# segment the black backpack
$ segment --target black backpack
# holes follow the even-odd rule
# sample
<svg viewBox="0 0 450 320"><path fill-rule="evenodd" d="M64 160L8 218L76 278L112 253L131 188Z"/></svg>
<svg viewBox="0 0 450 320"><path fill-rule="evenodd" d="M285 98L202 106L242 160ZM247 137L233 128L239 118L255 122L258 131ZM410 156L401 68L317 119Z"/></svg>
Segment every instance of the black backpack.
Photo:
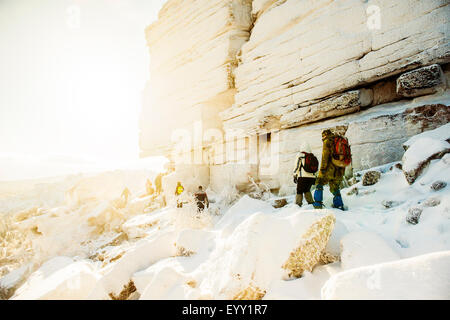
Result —
<svg viewBox="0 0 450 320"><path fill-rule="evenodd" d="M305 155L305 159L304 163L303 168L306 172L313 174L317 172L319 167L319 163L317 158L311 153L301 152Z"/></svg>

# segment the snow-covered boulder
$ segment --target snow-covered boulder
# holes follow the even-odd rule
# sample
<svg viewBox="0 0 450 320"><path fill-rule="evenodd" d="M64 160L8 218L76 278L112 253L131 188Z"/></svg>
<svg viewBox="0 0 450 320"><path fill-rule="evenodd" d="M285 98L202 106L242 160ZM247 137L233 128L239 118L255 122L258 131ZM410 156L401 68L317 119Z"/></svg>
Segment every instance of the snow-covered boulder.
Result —
<svg viewBox="0 0 450 320"><path fill-rule="evenodd" d="M100 277L94 270L93 265L87 261L75 261L71 258L65 257L57 257L48 261L44 264L28 278L26 282L18 289L12 299L15 300L64 300L68 299L73 300L82 300L87 299Z"/></svg>
<svg viewBox="0 0 450 320"><path fill-rule="evenodd" d="M97 207L93 210L86 216L88 224L89 225L95 228L95 231L100 234L106 231L110 231L115 229L119 227L125 218L124 214L120 211L107 202L103 202L96 206Z"/></svg>
<svg viewBox="0 0 450 320"><path fill-rule="evenodd" d="M168 231L157 235L155 238L143 239L139 241L125 252L121 258L114 263L110 265L103 271L103 275L94 288L88 299L109 299L110 294L119 295L124 285L128 284L134 273L145 268L162 259L175 255L175 245L176 233Z"/></svg>
<svg viewBox="0 0 450 320"><path fill-rule="evenodd" d="M346 270L360 267L384 262L397 260L401 257L388 245L384 239L375 233L367 231L354 231L344 236L341 241L341 245L342 249L341 254L341 264L343 269Z"/></svg>
<svg viewBox="0 0 450 320"><path fill-rule="evenodd" d="M128 220L122 224L121 229L126 233L128 238L131 239L139 238L143 237L148 234L149 230L151 230L159 224L161 218L160 215L148 214L142 214L144 215L139 215L132 218Z"/></svg>
<svg viewBox="0 0 450 320"><path fill-rule="evenodd" d="M214 234L208 231L192 229L187 229L182 231L181 231L177 239L175 244L177 252L177 255L185 256L189 256L198 252L201 248L209 243L214 241Z"/></svg>
<svg viewBox="0 0 450 320"><path fill-rule="evenodd" d="M450 138L450 123L434 130L428 131L413 137L404 144L404 148L407 149L402 158L402 169L409 184L412 184L428 165L431 160L442 158L445 154L450 152L450 143L448 142Z"/></svg>
<svg viewBox="0 0 450 320"><path fill-rule="evenodd" d="M311 271L318 262L331 234L335 220L334 216L326 212L291 210L287 208L276 214L258 212L251 215L236 227L229 236L217 240L216 248L210 255L208 260L203 263L193 275L197 281L200 292L200 297L220 299L251 299L262 298L273 280L287 278L291 276L300 277L304 271Z"/></svg>
<svg viewBox="0 0 450 320"><path fill-rule="evenodd" d="M188 289L186 282L186 276L185 276L171 267L167 267L160 270L156 271L152 279L148 285L144 290L140 298L142 300L155 300L159 299L170 300L178 300L186 298L184 286Z"/></svg>
<svg viewBox="0 0 450 320"><path fill-rule="evenodd" d="M4 300L8 299L13 295L15 291L25 280L29 276L32 271L34 266L30 263L8 273L5 277L0 278L0 300Z"/></svg>
<svg viewBox="0 0 450 320"><path fill-rule="evenodd" d="M336 274L331 277L322 288L322 299L378 299L382 300L389 299L450 299L450 251L443 251L419 256L407 259L373 265L354 269Z"/></svg>

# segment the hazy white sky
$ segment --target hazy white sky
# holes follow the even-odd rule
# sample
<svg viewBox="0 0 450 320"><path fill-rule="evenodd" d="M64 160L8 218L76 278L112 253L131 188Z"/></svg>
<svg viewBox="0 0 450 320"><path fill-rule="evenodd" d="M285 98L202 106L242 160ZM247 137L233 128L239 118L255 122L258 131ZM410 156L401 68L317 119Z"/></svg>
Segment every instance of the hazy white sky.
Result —
<svg viewBox="0 0 450 320"><path fill-rule="evenodd" d="M138 116L142 101L142 91L149 76L149 56L145 41L144 28L157 18L157 12L166 0L0 0L0 153L15 153L36 155L59 154L87 157L129 159L138 157Z"/></svg>

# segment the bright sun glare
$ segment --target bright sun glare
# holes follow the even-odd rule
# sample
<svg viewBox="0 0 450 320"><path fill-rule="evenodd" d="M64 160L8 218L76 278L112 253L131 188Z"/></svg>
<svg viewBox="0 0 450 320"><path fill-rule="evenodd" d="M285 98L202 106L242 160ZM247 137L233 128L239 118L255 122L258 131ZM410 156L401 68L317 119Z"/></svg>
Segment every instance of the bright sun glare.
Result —
<svg viewBox="0 0 450 320"><path fill-rule="evenodd" d="M144 28L154 20L164 0L42 0L38 1L20 0L0 0L0 36L2 43L0 54L0 161L6 153L10 160L12 154L26 155L35 159L53 155L69 155L74 158L91 159L105 163L138 159L138 119L142 101L142 92L149 73L149 55L145 41ZM0 181L3 174L0 169Z"/></svg>

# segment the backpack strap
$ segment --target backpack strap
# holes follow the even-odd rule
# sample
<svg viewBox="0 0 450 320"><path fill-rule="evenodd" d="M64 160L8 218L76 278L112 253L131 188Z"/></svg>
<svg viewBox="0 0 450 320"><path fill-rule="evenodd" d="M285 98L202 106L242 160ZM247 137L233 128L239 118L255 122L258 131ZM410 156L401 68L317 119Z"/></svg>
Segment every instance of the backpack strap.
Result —
<svg viewBox="0 0 450 320"><path fill-rule="evenodd" d="M301 159L302 161L302 157L300 156L299 155L297 162L296 169L295 167L294 173L298 172L296 171L299 170L299 174L301 174L302 163Z"/></svg>
<svg viewBox="0 0 450 320"><path fill-rule="evenodd" d="M298 169L299 171L299 177L301 177L301 170L303 167L302 159L305 159L306 157L306 153L304 152L299 153L305 155L303 156L304 157L300 156L299 155L296 168L294 172L295 173L296 173Z"/></svg>

